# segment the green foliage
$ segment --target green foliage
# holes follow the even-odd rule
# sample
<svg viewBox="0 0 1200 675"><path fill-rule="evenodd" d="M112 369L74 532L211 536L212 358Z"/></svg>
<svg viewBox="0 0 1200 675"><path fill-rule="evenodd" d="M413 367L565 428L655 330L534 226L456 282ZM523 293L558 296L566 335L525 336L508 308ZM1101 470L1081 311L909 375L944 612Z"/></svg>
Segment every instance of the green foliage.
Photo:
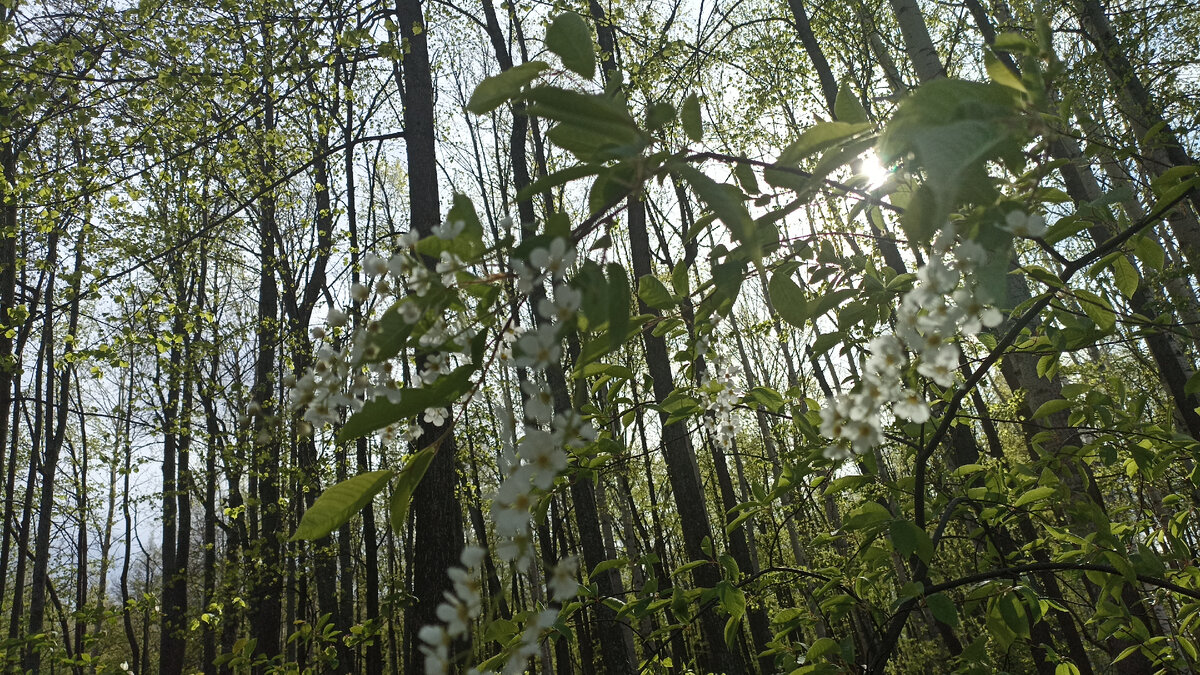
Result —
<svg viewBox="0 0 1200 675"><path fill-rule="evenodd" d="M341 482L325 490L305 512L296 531L290 541L308 540L313 541L328 536L332 531L340 527L360 511L385 487L395 474L391 471L375 471L358 475Z"/></svg>

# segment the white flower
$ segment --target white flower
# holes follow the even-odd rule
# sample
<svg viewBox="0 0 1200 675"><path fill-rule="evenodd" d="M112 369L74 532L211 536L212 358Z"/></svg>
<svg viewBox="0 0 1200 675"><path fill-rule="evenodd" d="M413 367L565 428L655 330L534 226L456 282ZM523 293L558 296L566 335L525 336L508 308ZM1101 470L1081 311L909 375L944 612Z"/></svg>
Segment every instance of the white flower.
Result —
<svg viewBox="0 0 1200 675"><path fill-rule="evenodd" d="M441 352L435 352L427 357L425 361L425 367L420 376L422 380L426 385L431 384L437 380L439 376L444 375L449 369L448 359L446 354Z"/></svg>
<svg viewBox="0 0 1200 675"><path fill-rule="evenodd" d="M440 239L445 240L449 240L458 236L465 230L466 222L462 220L456 220L454 221L448 221L435 228L435 235Z"/></svg>
<svg viewBox="0 0 1200 675"><path fill-rule="evenodd" d="M575 574L577 567L577 560L573 555L559 561L556 565L548 582L548 586L551 592L553 600L557 602L566 602L576 595L579 585L575 578Z"/></svg>
<svg viewBox="0 0 1200 675"><path fill-rule="evenodd" d="M398 234L393 238L394 245L398 248L408 248L416 244L419 238L416 232L410 231L409 232Z"/></svg>
<svg viewBox="0 0 1200 675"><path fill-rule="evenodd" d="M529 367L539 370L543 370L558 361L561 351L557 335L557 328L553 325L544 325L535 332L527 333L518 340L517 345L518 351L521 355L514 360L517 366Z"/></svg>
<svg viewBox="0 0 1200 675"><path fill-rule="evenodd" d="M474 569L479 567L482 563L486 555L486 551L483 547L472 545L467 545L462 550L460 557L461 564L468 569Z"/></svg>
<svg viewBox="0 0 1200 675"><path fill-rule="evenodd" d="M1003 320L1003 316L996 308L988 306L979 299L977 293L962 287L954 293L953 299L962 311L962 321L961 332L966 335L974 335L980 332L983 326L992 327L997 325Z"/></svg>
<svg viewBox="0 0 1200 675"><path fill-rule="evenodd" d="M366 274L372 277L377 277L385 275L388 271L388 262L380 256L374 253L367 253L363 259L363 269Z"/></svg>
<svg viewBox="0 0 1200 675"><path fill-rule="evenodd" d="M918 366L918 373L919 373L929 378L942 387L949 387L954 384L955 368L941 361L933 361L923 360Z"/></svg>
<svg viewBox="0 0 1200 675"><path fill-rule="evenodd" d="M409 423L402 437L405 441L414 442L419 439L423 433L423 429L417 423Z"/></svg>
<svg viewBox="0 0 1200 675"><path fill-rule="evenodd" d="M878 418L868 420L852 421L846 425L844 435L848 438L855 453L863 454L883 441L882 432L878 424Z"/></svg>
<svg viewBox="0 0 1200 675"><path fill-rule="evenodd" d="M547 490L551 488L557 475L567 468L567 454L556 445L554 436L542 430L533 429L528 431L520 447L520 454L532 471L531 479L534 485L543 490Z"/></svg>
<svg viewBox="0 0 1200 675"><path fill-rule="evenodd" d="M546 388L533 381L521 382L521 389L525 396L525 414L530 419L543 424L548 423L552 420L553 414L551 392Z"/></svg>
<svg viewBox="0 0 1200 675"><path fill-rule="evenodd" d="M904 389L893 406L894 413L898 416L906 418L915 423L922 424L930 419L930 409L927 402L920 396L919 392L911 389Z"/></svg>
<svg viewBox="0 0 1200 675"><path fill-rule="evenodd" d="M477 618L481 612L482 590L477 573L457 567L451 567L446 571L455 588L455 596L467 607L467 613L470 618Z"/></svg>
<svg viewBox="0 0 1200 675"><path fill-rule="evenodd" d="M406 300L400 304L400 313L402 318L406 323L411 325L417 323L420 319L422 314L420 306L414 301L410 300Z"/></svg>
<svg viewBox="0 0 1200 675"><path fill-rule="evenodd" d="M1028 214L1018 209L1009 212L1005 218L1005 223L1001 227L1018 237L1033 238L1040 237L1045 234L1047 228L1044 219L1038 214Z"/></svg>
<svg viewBox="0 0 1200 675"><path fill-rule="evenodd" d="M422 627L418 632L418 638L424 643L433 647L442 646L448 646L450 642L449 636L443 626L430 624Z"/></svg>
<svg viewBox="0 0 1200 675"><path fill-rule="evenodd" d="M580 305L582 297L581 292L566 285L561 285L555 288L553 302L548 298L544 298L539 302L538 309L539 314L547 319L560 322L565 322L573 316Z"/></svg>
<svg viewBox="0 0 1200 675"><path fill-rule="evenodd" d="M440 345L448 339L447 327L443 318L439 317L419 339L419 344L424 347L430 347Z"/></svg>
<svg viewBox="0 0 1200 675"><path fill-rule="evenodd" d="M432 275L426 268L419 266L414 266L408 276L408 283L413 292L419 297L424 297L428 292L432 285Z"/></svg>
<svg viewBox="0 0 1200 675"><path fill-rule="evenodd" d="M447 601L439 604L435 610L437 618L446 624L446 632L452 638L466 634L472 620L470 608L456 597L447 593Z"/></svg>
<svg viewBox="0 0 1200 675"><path fill-rule="evenodd" d="M427 408L424 412L423 418L425 422L429 423L435 426L442 426L447 419L450 412L445 408L437 407L435 408Z"/></svg>
<svg viewBox="0 0 1200 675"><path fill-rule="evenodd" d="M986 262L988 255L986 249L976 241L972 240L967 240L958 244L954 250L955 261L958 268L963 271L976 270Z"/></svg>
<svg viewBox="0 0 1200 675"><path fill-rule="evenodd" d="M868 370L876 373L884 377L894 377L898 375L905 362L903 347L899 340L894 335L879 335L869 343L867 348L871 355L866 364Z"/></svg>
<svg viewBox="0 0 1200 675"><path fill-rule="evenodd" d="M551 274L556 281L561 280L566 271L574 262L576 255L574 248L568 246L568 241L562 237L552 240L549 249L537 248L530 253L529 260L531 264Z"/></svg>
<svg viewBox="0 0 1200 675"><path fill-rule="evenodd" d="M954 289L958 281L959 273L935 257L917 271L918 279L932 292L936 294L945 295Z"/></svg>
<svg viewBox="0 0 1200 675"><path fill-rule="evenodd" d="M335 308L331 308L327 314L327 323L331 326L336 327L340 327L345 325L349 317L349 315L345 312Z"/></svg>
<svg viewBox="0 0 1200 675"><path fill-rule="evenodd" d="M311 337L315 340L320 340L324 338L326 334L326 330L322 327L318 326L310 329L310 333Z"/></svg>
<svg viewBox="0 0 1200 675"><path fill-rule="evenodd" d="M497 554L501 559L513 562L517 570L527 571L532 560L532 542L530 534L526 531L499 539L497 546Z"/></svg>
<svg viewBox="0 0 1200 675"><path fill-rule="evenodd" d="M440 259L435 268L436 272L441 275L443 285L450 286L455 283L455 272L463 266L462 260L456 255L449 251L443 251L440 255Z"/></svg>
<svg viewBox="0 0 1200 675"><path fill-rule="evenodd" d="M369 296L369 289L364 285L360 283L355 283L351 285L350 293L351 297L354 302L359 303L366 301Z"/></svg>

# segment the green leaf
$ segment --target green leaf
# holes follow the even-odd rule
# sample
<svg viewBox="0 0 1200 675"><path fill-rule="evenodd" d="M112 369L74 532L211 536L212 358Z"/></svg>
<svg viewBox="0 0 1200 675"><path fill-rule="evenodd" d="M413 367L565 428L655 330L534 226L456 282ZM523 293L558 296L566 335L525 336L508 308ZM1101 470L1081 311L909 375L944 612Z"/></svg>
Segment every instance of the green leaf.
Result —
<svg viewBox="0 0 1200 675"><path fill-rule="evenodd" d="M481 115L490 112L505 102L517 96L522 88L530 83L542 71L549 67L544 61L530 61L483 80L475 89L466 107L470 112Z"/></svg>
<svg viewBox="0 0 1200 675"><path fill-rule="evenodd" d="M680 163L672 166L688 184L700 199L726 226L738 242L746 243L752 239L753 222L739 191L732 186L720 184L690 165Z"/></svg>
<svg viewBox="0 0 1200 675"><path fill-rule="evenodd" d="M1005 32L996 36L992 47L998 51L1018 53L1037 53L1037 45L1019 33L1009 32Z"/></svg>
<svg viewBox="0 0 1200 675"><path fill-rule="evenodd" d="M797 140L786 147L780 155L776 163L785 166L795 166L800 162L824 150L837 145L862 133L872 129L872 125L868 123L853 123L842 121L835 122L820 122L803 132Z"/></svg>
<svg viewBox="0 0 1200 675"><path fill-rule="evenodd" d="M623 266L617 263L608 263L607 268L609 283L608 308L609 322L609 341L610 349L616 349L625 342L629 333L630 300L632 294L627 274Z"/></svg>
<svg viewBox="0 0 1200 675"><path fill-rule="evenodd" d="M690 296L689 269L685 260L680 260L673 269L671 278L672 284L675 294L683 298Z"/></svg>
<svg viewBox="0 0 1200 675"><path fill-rule="evenodd" d="M1043 486L1034 488L1024 493L1013 503L1013 506L1019 508L1032 503L1044 500L1052 496L1056 493L1056 488L1047 486Z"/></svg>
<svg viewBox="0 0 1200 675"><path fill-rule="evenodd" d="M1193 394L1200 393L1200 371L1198 371L1191 376L1190 376L1185 385L1185 394Z"/></svg>
<svg viewBox="0 0 1200 675"><path fill-rule="evenodd" d="M623 104L608 96L581 93L551 86L538 86L529 90L525 96L530 102L528 113L561 123L546 132L553 142L577 155L581 160L588 161L616 158L640 153L648 139L634 121Z"/></svg>
<svg viewBox="0 0 1200 675"><path fill-rule="evenodd" d="M474 364L468 364L457 368L447 375L440 378L428 387L400 389L398 403L382 396L365 403L362 409L351 416L339 431L336 438L339 443L355 439L399 421L416 415L431 407L447 407L470 389L470 377L478 367Z"/></svg>
<svg viewBox="0 0 1200 675"><path fill-rule="evenodd" d="M410 456L404 468L399 472L389 504L389 515L392 531L398 534L402 532L407 520L407 514L413 493L425 474L437 450L437 446L430 446Z"/></svg>
<svg viewBox="0 0 1200 675"><path fill-rule="evenodd" d="M703 131L701 117L701 110L699 100L695 94L691 94L683 102L680 112L680 119L685 133L689 139L695 142L700 142L703 138Z"/></svg>
<svg viewBox="0 0 1200 675"><path fill-rule="evenodd" d="M811 662L817 661L829 654L836 654L840 652L840 644L831 638L825 637L815 640L809 648L806 655L807 660Z"/></svg>
<svg viewBox="0 0 1200 675"><path fill-rule="evenodd" d="M1032 419L1040 419L1071 408L1072 402L1065 399L1053 399L1042 404L1038 408L1032 415Z"/></svg>
<svg viewBox="0 0 1200 675"><path fill-rule="evenodd" d="M384 313L378 320L378 330L367 332L367 346L364 352L364 363L379 363L392 358L405 346L414 326L403 319L400 309L404 302L418 302L410 297L397 302Z"/></svg>
<svg viewBox="0 0 1200 675"><path fill-rule="evenodd" d="M996 191L987 169L987 161L994 159L1003 159L1015 165L1023 163L1019 92L1000 84L941 79L924 84L902 101L899 108L887 125L877 149L881 162L886 165L912 157L916 163L908 162L909 168L922 168L933 198L922 229L939 227L949 211L964 202L984 202L995 198Z"/></svg>
<svg viewBox="0 0 1200 675"><path fill-rule="evenodd" d="M768 288L773 307L783 320L796 327L803 328L807 319L807 300L803 292L790 275L782 272L775 272L769 281Z"/></svg>
<svg viewBox="0 0 1200 675"><path fill-rule="evenodd" d="M658 102L650 105L646 113L646 128L652 131L660 129L670 122L674 120L676 116L676 109L670 103L664 102Z"/></svg>
<svg viewBox="0 0 1200 675"><path fill-rule="evenodd" d="M727 620L724 630L724 638L727 646L733 647L737 639L742 617L734 617L730 616Z"/></svg>
<svg viewBox="0 0 1200 675"><path fill-rule="evenodd" d="M1090 291L1077 288L1074 292L1085 314L1104 332L1110 332L1115 328L1116 316L1111 305L1105 299Z"/></svg>
<svg viewBox="0 0 1200 675"><path fill-rule="evenodd" d="M596 62L591 31L585 21L575 12L567 12L557 16L552 22L547 30L545 41L547 48L559 56L565 67L590 80L595 76Z"/></svg>
<svg viewBox="0 0 1200 675"><path fill-rule="evenodd" d="M396 474L386 470L365 473L343 481L325 490L302 516L300 524L290 541L306 540L311 541L323 538L346 522L363 508L388 482Z"/></svg>
<svg viewBox="0 0 1200 675"><path fill-rule="evenodd" d="M609 570L620 568L628 564L628 559L621 557L613 559L605 560L597 564L590 574L588 578L594 580L600 575Z"/></svg>
<svg viewBox="0 0 1200 675"><path fill-rule="evenodd" d="M913 523L906 520L893 520L889 528L892 541L895 548L901 555L907 558L915 554L922 560L927 563L931 560L934 550L932 541L927 533Z"/></svg>
<svg viewBox="0 0 1200 675"><path fill-rule="evenodd" d="M1134 267L1124 255L1116 258L1112 261L1112 270L1117 288L1125 297L1129 298L1136 292L1139 282L1139 277L1138 273Z"/></svg>
<svg viewBox="0 0 1200 675"><path fill-rule="evenodd" d="M986 68L989 78L993 82L1024 93L1028 93L1027 89L1021 81L1019 77L1015 74L994 55L989 51L985 51L984 55Z"/></svg>
<svg viewBox="0 0 1200 675"><path fill-rule="evenodd" d="M901 227L910 241L923 244L931 240L934 233L939 225L937 221L938 213L937 200L933 190L926 185L920 185L912 195L900 219Z"/></svg>
<svg viewBox="0 0 1200 675"><path fill-rule="evenodd" d="M845 519L842 527L847 530L858 530L892 519L891 513L882 505L874 501L867 501L852 511Z"/></svg>
<svg viewBox="0 0 1200 675"><path fill-rule="evenodd" d="M676 303L675 299L661 281L653 275L647 275L639 278L638 297L651 307L661 310L673 307Z"/></svg>
<svg viewBox="0 0 1200 675"><path fill-rule="evenodd" d="M835 102L834 113L837 121L853 124L864 124L869 122L867 114L847 81L843 81L839 88Z"/></svg>
<svg viewBox="0 0 1200 675"><path fill-rule="evenodd" d="M1160 272L1164 269L1165 263L1165 251L1152 237L1135 237L1132 242L1135 255L1144 263L1155 271Z"/></svg>
<svg viewBox="0 0 1200 675"><path fill-rule="evenodd" d="M518 192L514 200L520 202L530 199L546 190L554 188L578 179L599 173L600 167L582 164L572 166L545 176L534 181Z"/></svg>
<svg viewBox="0 0 1200 675"><path fill-rule="evenodd" d="M925 598L928 608L935 619L951 627L957 627L959 623L959 618L956 606L952 600L943 593L939 592L928 596Z"/></svg>

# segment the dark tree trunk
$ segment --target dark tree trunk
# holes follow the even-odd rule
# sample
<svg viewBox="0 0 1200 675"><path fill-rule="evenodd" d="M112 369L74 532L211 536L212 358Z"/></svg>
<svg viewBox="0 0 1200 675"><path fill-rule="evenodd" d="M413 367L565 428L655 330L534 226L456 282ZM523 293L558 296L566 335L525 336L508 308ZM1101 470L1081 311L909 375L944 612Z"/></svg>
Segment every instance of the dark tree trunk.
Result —
<svg viewBox="0 0 1200 675"><path fill-rule="evenodd" d="M412 589L415 599L406 613L406 672L424 672L423 659L415 634L420 628L437 622L436 607L452 586L446 573L448 568L458 564L463 544L461 506L457 492L457 449L451 422L440 425L422 422L422 444L439 443L425 476L414 492L411 503L415 542L411 567L415 579L421 580ZM410 203L410 226L420 235L429 235L440 220L433 103L435 97L427 41L427 33L420 0L397 0L396 21L408 49L403 62L404 118Z"/></svg>

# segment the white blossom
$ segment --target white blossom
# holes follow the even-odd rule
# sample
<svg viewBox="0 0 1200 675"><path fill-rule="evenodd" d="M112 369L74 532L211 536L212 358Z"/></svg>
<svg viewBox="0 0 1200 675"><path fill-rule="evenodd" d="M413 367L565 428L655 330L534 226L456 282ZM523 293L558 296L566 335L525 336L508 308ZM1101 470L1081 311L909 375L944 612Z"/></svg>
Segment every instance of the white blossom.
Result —
<svg viewBox="0 0 1200 675"><path fill-rule="evenodd" d="M327 323L331 326L336 327L340 327L345 325L349 317L349 315L345 312L335 308L331 308L327 314Z"/></svg>
<svg viewBox="0 0 1200 675"><path fill-rule="evenodd" d="M449 412L446 408L438 407L431 407L424 410L423 420L435 426L442 426L448 418Z"/></svg>

